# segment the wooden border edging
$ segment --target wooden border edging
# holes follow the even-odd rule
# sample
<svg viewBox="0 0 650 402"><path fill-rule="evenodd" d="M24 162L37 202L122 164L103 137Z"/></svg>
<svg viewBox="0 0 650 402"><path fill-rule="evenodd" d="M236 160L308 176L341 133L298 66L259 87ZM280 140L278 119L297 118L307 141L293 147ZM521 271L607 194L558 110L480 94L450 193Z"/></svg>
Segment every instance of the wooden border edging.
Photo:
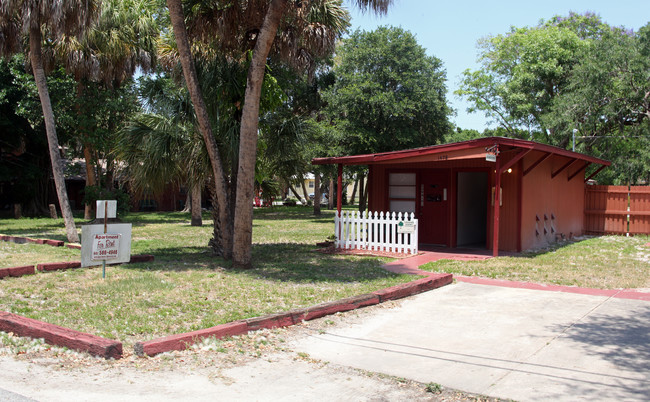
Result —
<svg viewBox="0 0 650 402"><path fill-rule="evenodd" d="M17 335L34 338L43 338L45 342L52 345L61 346L84 352L107 359L111 358L118 359L122 358L122 343L120 342L77 331L6 312L0 310L0 331L12 332Z"/></svg>
<svg viewBox="0 0 650 402"><path fill-rule="evenodd" d="M81 261L67 261L65 262L42 263L36 265L36 269L41 272L60 270L81 268ZM18 277L26 275L35 274L34 264L29 266L24 266L4 268L0 268L0 279L7 277ZM155 257L149 254L145 254L141 255L132 255L130 260L127 264L133 263L154 261Z"/></svg>
<svg viewBox="0 0 650 402"><path fill-rule="evenodd" d="M35 270L33 265L28 266L23 266L4 268L0 268L0 279L7 277L19 277L21 276L35 274Z"/></svg>
<svg viewBox="0 0 650 402"><path fill-rule="evenodd" d="M154 356L158 354L174 350L184 350L204 338L212 337L219 338L245 334L252 331L264 328L273 328L289 326L325 316L402 298L420 293L450 284L454 277L450 274L433 274L424 278L371 293L347 298L336 301L323 303L306 308L291 310L284 313L274 314L236 321L201 330L154 339L149 341L136 343L134 347L135 353L139 356Z"/></svg>
<svg viewBox="0 0 650 402"><path fill-rule="evenodd" d="M68 269L81 268L81 261L68 261L66 262L61 262L45 263L37 264L36 269L41 272L48 271L63 270Z"/></svg>
<svg viewBox="0 0 650 402"><path fill-rule="evenodd" d="M65 242L60 240L44 239L38 239L20 236L0 235L0 240L9 242L13 242L17 244L33 243L36 244L45 244L56 247L60 247L64 246ZM76 248L73 244L69 244L68 247L71 248Z"/></svg>

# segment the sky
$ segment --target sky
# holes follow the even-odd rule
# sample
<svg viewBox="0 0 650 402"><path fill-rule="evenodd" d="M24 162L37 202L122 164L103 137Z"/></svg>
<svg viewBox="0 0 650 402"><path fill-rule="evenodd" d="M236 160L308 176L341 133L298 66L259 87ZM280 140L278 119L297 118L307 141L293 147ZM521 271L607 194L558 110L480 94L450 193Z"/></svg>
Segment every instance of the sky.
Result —
<svg viewBox="0 0 650 402"><path fill-rule="evenodd" d="M409 31L415 35L420 45L426 49L428 55L441 59L447 74L448 101L458 114L451 120L461 128L481 130L495 125L489 123L481 112L470 114L466 112L468 104L452 94L457 88L461 73L466 69L476 70L480 66L476 62L478 54L476 44L479 39L487 36L507 33L511 26L521 27L537 25L541 19L547 20L556 15L566 16L572 11L581 14L589 10L600 16L603 21L613 26L622 26L636 30L650 22L650 0L599 0L487 1L469 0L465 1L405 0L395 0L387 15L382 17L367 12L363 13L348 0L344 0L344 4L349 10L352 16L350 32L359 29L368 31L380 26L397 26Z"/></svg>

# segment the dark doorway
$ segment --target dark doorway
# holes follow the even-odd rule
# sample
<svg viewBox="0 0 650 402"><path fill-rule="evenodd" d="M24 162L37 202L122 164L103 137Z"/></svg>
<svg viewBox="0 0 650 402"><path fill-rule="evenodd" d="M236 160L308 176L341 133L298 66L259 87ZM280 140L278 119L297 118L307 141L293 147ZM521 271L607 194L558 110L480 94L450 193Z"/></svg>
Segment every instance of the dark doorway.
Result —
<svg viewBox="0 0 650 402"><path fill-rule="evenodd" d="M448 247L450 246L449 237L449 190L449 171L445 170L424 170L421 172L420 191L420 210L419 223L420 227L419 234L419 242L425 244L438 245Z"/></svg>
<svg viewBox="0 0 650 402"><path fill-rule="evenodd" d="M486 248L487 216L488 176L487 172L458 172L457 181L457 209L456 230L457 236L456 241L457 247Z"/></svg>

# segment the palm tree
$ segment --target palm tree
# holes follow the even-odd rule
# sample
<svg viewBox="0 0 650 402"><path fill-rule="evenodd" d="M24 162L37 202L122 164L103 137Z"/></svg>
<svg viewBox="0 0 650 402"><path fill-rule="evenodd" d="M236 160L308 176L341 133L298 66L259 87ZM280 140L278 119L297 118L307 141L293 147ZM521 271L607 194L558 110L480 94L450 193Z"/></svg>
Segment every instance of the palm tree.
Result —
<svg viewBox="0 0 650 402"><path fill-rule="evenodd" d="M211 164L213 177L217 203L213 207L218 218L214 223L215 227L220 227L218 237L215 241L218 247L222 247L221 254L225 259L230 259L232 254L232 235L229 211L228 191L226 183L226 178L222 162L212 130L208 113L199 84L185 24L181 0L167 0L171 20L185 80L194 108L200 132L204 141Z"/></svg>
<svg viewBox="0 0 650 402"><path fill-rule="evenodd" d="M169 79L158 77L141 81L140 96L148 113L144 113L134 118L124 129L119 132L113 148L114 156L126 165L123 174L127 179L132 189L139 193L148 192L155 195L161 193L170 181L189 185L191 189L192 219L192 226L201 226L201 190L206 179L206 173L209 169L209 163L203 142L198 132L190 103L186 92L173 86Z"/></svg>
<svg viewBox="0 0 650 402"><path fill-rule="evenodd" d="M54 180L62 215L64 219L68 241L78 243L79 239L67 194L54 117L48 90L44 66L42 46L44 39L51 41L56 41L65 35L72 36L81 34L85 28L89 27L97 14L97 3L92 0L60 0L56 1L34 0L3 0L0 4L0 52L1 56L7 56L20 52L28 53L43 111ZM29 49L22 47L24 35L29 37Z"/></svg>
<svg viewBox="0 0 650 402"><path fill-rule="evenodd" d="M58 52L67 70L73 74L77 83L77 96L80 102L86 88L87 81L100 82L108 89L119 87L125 79L131 78L138 67L144 72L150 71L156 60L156 40L159 36L160 28L155 16L158 10L158 3L153 0L104 0L97 23L87 30L81 39L69 36L60 42ZM81 140L86 166L86 187L97 185L93 145L86 127L79 127L81 134ZM91 205L86 205L84 219L91 219Z"/></svg>
<svg viewBox="0 0 650 402"><path fill-rule="evenodd" d="M205 3L197 0L193 0L187 3L192 12L189 19L189 30L193 38L210 43L214 37L218 38L216 44L225 53L237 58L246 53L252 51L242 112L238 158L236 198L232 247L233 261L236 267L247 268L251 266L252 222L252 211L260 100L268 55L272 53L298 67L310 67L315 57L332 51L336 40L347 28L347 13L342 9L340 0L318 0L295 2L284 0L254 0ZM200 88L191 82L191 52L181 4L181 0L167 0L173 26L187 84L191 92L197 116L203 114ZM384 14L392 0L356 0L356 4L364 9L368 8ZM220 163L210 155L213 168Z"/></svg>

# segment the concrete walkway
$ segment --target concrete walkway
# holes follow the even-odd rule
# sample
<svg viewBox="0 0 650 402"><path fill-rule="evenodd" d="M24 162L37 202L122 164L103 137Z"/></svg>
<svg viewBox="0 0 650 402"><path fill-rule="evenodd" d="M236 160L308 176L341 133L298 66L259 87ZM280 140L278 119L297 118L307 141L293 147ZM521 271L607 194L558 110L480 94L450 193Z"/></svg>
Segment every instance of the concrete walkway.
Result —
<svg viewBox="0 0 650 402"><path fill-rule="evenodd" d="M383 268L391 272L402 274L423 275L431 275L431 272L419 270L419 266L427 263L444 259L448 259L464 261L484 260L492 257L484 250L449 249L442 249L438 251L423 251L418 255L397 260L383 265Z"/></svg>
<svg viewBox="0 0 650 402"><path fill-rule="evenodd" d="M333 329L299 341L293 348L316 359L429 383L433 382L470 392L523 401L548 400L647 400L650 396L650 302L610 297L463 283L458 283L406 299L398 308L380 311L349 327Z"/></svg>

